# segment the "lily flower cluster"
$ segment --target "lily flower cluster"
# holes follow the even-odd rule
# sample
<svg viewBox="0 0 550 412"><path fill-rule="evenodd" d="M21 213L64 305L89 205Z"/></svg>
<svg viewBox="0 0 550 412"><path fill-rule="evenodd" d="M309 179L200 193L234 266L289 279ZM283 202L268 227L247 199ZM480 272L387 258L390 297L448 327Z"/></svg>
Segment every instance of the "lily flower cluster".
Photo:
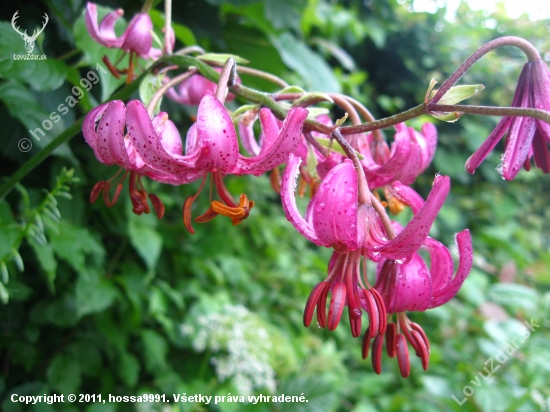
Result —
<svg viewBox="0 0 550 412"><path fill-rule="evenodd" d="M193 220L202 224L219 215L229 217L236 226L249 216L255 203L242 193L237 202L224 183L225 175L258 175L271 171L273 187L281 194L282 206L289 221L300 234L316 245L333 249L326 278L314 287L306 303L303 320L306 327L312 323L315 311L318 326L333 331L338 327L346 306L352 337L362 336L362 356L367 359L370 350L374 372L380 373L384 344L389 357L396 357L401 375L406 378L410 373L409 344L426 370L429 364L430 342L422 327L409 319L407 312L423 311L443 305L456 295L472 268L473 252L471 236L467 229L457 233L455 239L459 255L457 268L448 248L428 234L450 190L450 177L436 175L429 195L424 199L409 186L430 166L438 140L436 127L426 122L418 132L401 121L395 121L395 134L389 146L379 129L367 134L363 132L342 136L339 121L333 122L327 114L315 117L300 105L307 101L292 96L293 105L280 105L276 116L270 109L259 104L240 109L234 120L225 105L227 86L241 81L226 74L235 67L225 64L218 85L197 74L195 67L186 74L165 82L157 92L183 105L198 106L195 123L187 130L184 142L178 129L165 111L153 116L157 100L151 99L147 109L140 100L107 102L93 109L83 121L83 135L100 162L121 167L115 176L94 186L90 198L94 203L101 194L108 208L117 202L125 179L129 178L129 192L134 214L150 213L152 207L160 219L166 210L159 197L146 191L143 178L177 186L201 180L198 192L184 201L182 214L185 228L192 234L192 207L209 177L213 185L209 208ZM505 179L514 179L522 165L529 170L531 157L544 173L550 173L550 126L542 120L511 115L504 117L487 140L468 160L466 168L472 174L507 131L508 137L500 171ZM131 83L136 57L157 60L162 51L152 48L152 23L147 13L136 14L121 37L115 36L114 25L123 12L118 10L108 14L98 26L96 5L87 3L86 22L91 37L102 45L130 53L130 68L121 71L108 62L114 76L126 72ZM525 64L512 106L550 111L550 72L541 59ZM304 195L303 182L311 187L311 198L304 218L296 206L295 187L300 180L299 195ZM414 216L405 227L389 218L386 206L393 215L409 206ZM348 112L355 101L336 95L335 102ZM253 125L258 118L262 133L256 138ZM438 104L435 99L426 103L426 113ZM335 138L344 154L331 148ZM240 154L239 143L251 156ZM284 98L271 94L274 103ZM362 107L363 118L372 115ZM279 167L287 165L281 178ZM262 104L270 95L262 94ZM363 331L363 319L369 322ZM430 258L427 264L421 253ZM165 42L174 41L167 35Z"/></svg>

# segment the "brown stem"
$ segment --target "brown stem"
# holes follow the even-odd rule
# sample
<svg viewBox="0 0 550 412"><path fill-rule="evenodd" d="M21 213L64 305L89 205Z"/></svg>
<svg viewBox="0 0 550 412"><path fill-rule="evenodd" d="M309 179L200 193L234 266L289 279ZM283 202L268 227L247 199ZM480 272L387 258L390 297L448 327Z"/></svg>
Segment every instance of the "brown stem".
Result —
<svg viewBox="0 0 550 412"><path fill-rule="evenodd" d="M290 86L284 80L276 76L266 72L248 67L242 66L238 66L236 70L240 73L251 75L260 78L264 79L273 83L280 87L284 88Z"/></svg>
<svg viewBox="0 0 550 412"><path fill-rule="evenodd" d="M365 204L368 206L372 206L372 195L369 189L367 180L362 166L356 152L340 132L340 129L337 128L332 131L331 137L335 139L341 146L345 152L348 158L352 160L357 173L358 179L358 198L359 204Z"/></svg>
<svg viewBox="0 0 550 412"><path fill-rule="evenodd" d="M308 142L316 149L326 157L328 156L328 152L327 148L323 147L312 135L310 131L303 132L305 137L307 142Z"/></svg>
<svg viewBox="0 0 550 412"><path fill-rule="evenodd" d="M147 110L150 116L153 117L155 108L158 102L167 91L171 88L179 84L194 75L197 71L196 69L192 69L188 71L175 77L166 83L157 90L151 99L147 107Z"/></svg>
<svg viewBox="0 0 550 412"><path fill-rule="evenodd" d="M459 112L471 114L503 116L524 117L529 117L541 120L549 124L550 124L550 112L543 110L531 108L507 107L478 106L466 105L449 105L429 104L429 111L448 112Z"/></svg>
<svg viewBox="0 0 550 412"><path fill-rule="evenodd" d="M360 125L341 127L340 130L343 135L347 135L383 129L414 118L427 113L427 105L423 103L404 112L385 118L371 122L368 122Z"/></svg>
<svg viewBox="0 0 550 412"><path fill-rule="evenodd" d="M488 52L502 46L512 46L521 49L527 57L530 63L531 62L541 59L540 55L534 46L530 43L522 38L511 36L505 36L489 42L480 48L460 65L455 71L441 86L431 101L434 104L438 102L461 77L469 70L472 65Z"/></svg>
<svg viewBox="0 0 550 412"><path fill-rule="evenodd" d="M379 216L385 229L387 235L389 240L395 239L396 235L395 231L391 223L391 220L387 214L385 208L374 194L371 194L371 198L373 207Z"/></svg>
<svg viewBox="0 0 550 412"><path fill-rule="evenodd" d="M217 85L216 94L216 98L223 104L225 100L227 93L227 88L235 84L236 74L236 64L235 60L230 56L226 61L222 69L219 80Z"/></svg>

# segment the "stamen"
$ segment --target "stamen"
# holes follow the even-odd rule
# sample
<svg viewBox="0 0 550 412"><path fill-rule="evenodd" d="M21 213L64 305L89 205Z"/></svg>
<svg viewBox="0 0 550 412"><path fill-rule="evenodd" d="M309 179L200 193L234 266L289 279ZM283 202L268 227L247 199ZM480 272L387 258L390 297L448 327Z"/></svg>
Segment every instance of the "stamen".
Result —
<svg viewBox="0 0 550 412"><path fill-rule="evenodd" d="M381 372L381 362L382 352L384 340L384 335L377 335L375 339L374 338L372 357L372 362L373 370L378 374L382 373Z"/></svg>
<svg viewBox="0 0 550 412"><path fill-rule="evenodd" d="M95 203L95 202L99 196L99 195L104 188L107 183L106 181L99 181L99 182L95 184L90 194L90 203Z"/></svg>
<svg viewBox="0 0 550 412"><path fill-rule="evenodd" d="M386 336L386 348L388 356L391 358L395 357L396 353L396 342L397 330L397 326L396 324L392 322L387 325Z"/></svg>
<svg viewBox="0 0 550 412"><path fill-rule="evenodd" d="M329 305L328 322L328 328L330 331L334 331L338 325L341 317L346 300L346 289L345 284L338 282L334 287L332 293L331 300Z"/></svg>
<svg viewBox="0 0 550 412"><path fill-rule="evenodd" d="M116 68L110 61L107 55L104 55L102 59L102 60L106 65L115 78L119 79L120 77L120 72Z"/></svg>
<svg viewBox="0 0 550 412"><path fill-rule="evenodd" d="M162 219L164 215L165 211L165 207L163 203L158 196L157 196L153 194L148 194L149 198L157 215L158 219Z"/></svg>
<svg viewBox="0 0 550 412"><path fill-rule="evenodd" d="M320 282L315 286L307 299L303 317L303 322L305 327L308 327L311 323L313 317L313 313L319 301L319 297L323 294L324 291L330 287L330 284L327 282Z"/></svg>
<svg viewBox="0 0 550 412"><path fill-rule="evenodd" d="M371 292L372 289L368 290L367 289L363 289L364 294L367 305L368 311L369 326L370 334L370 338L375 338L379 334L379 330L380 326L379 321L380 320L378 307L376 301Z"/></svg>
<svg viewBox="0 0 550 412"><path fill-rule="evenodd" d="M410 374L410 362L407 342L404 335L398 334L396 337L396 351L398 363L401 375L403 378L407 378Z"/></svg>
<svg viewBox="0 0 550 412"><path fill-rule="evenodd" d="M370 339L371 341L370 332L370 325L366 330L363 337L362 344L362 358L365 359L369 356L368 355L370 347Z"/></svg>
<svg viewBox="0 0 550 412"><path fill-rule="evenodd" d="M183 220L184 226L188 231L189 233L193 234L195 233L193 228L191 222L192 217L191 212L192 205L195 199L196 194L195 196L191 196L187 198L184 202L183 207Z"/></svg>
<svg viewBox="0 0 550 412"><path fill-rule="evenodd" d="M280 172L278 166L271 171L270 176L270 182L273 189L277 194L280 194L281 190L281 179Z"/></svg>
<svg viewBox="0 0 550 412"><path fill-rule="evenodd" d="M319 326L323 328L326 326L327 320L326 302L330 288L330 283L325 281L326 285L320 296L318 300L317 307L317 318Z"/></svg>

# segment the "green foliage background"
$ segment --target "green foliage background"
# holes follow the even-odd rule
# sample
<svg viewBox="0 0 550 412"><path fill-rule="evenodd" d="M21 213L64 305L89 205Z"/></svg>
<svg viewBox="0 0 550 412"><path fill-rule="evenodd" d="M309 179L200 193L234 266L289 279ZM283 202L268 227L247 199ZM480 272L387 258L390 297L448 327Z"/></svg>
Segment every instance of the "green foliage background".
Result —
<svg viewBox="0 0 550 412"><path fill-rule="evenodd" d="M249 219L237 228L221 218L196 228L197 235L190 236L182 225L181 208L184 199L196 191L198 183L176 188L149 182L147 188L161 198L167 207L166 217L134 216L126 193L112 209L87 201L94 183L112 177L117 169L99 164L80 134L62 146L21 181L0 204L0 400L3 411L113 411L117 410L162 411L437 411L444 410L511 411L546 411L550 403L550 363L549 340L550 288L549 183L539 171L522 172L514 182L503 182L497 174L498 154L492 154L473 177L464 172L463 163L489 133L498 119L466 117L451 125L437 122L441 140L432 167L413 187L426 195L435 172L452 176L452 191L431 234L450 246L457 231L469 226L474 237L475 267L456 298L441 308L410 316L425 329L432 342L431 367L424 373L417 358L413 359L410 379L400 378L395 360L384 357L381 377L373 373L369 361L361 361L359 339L351 339L346 321L333 333L313 327L305 329L301 322L303 306L312 287L324 278L330 251L306 243L285 219L278 196L271 189L267 176L226 179L232 193L246 192L256 203ZM237 54L249 60L251 67L269 71L309 90L342 91L356 98L381 117L420 103L432 76L441 83L468 55L485 42L502 35L519 35L535 43L546 59L550 59L549 21L509 20L502 9L491 15L461 6L453 23L444 20L445 8L434 14L410 13L411 1L376 1L203 0L176 2L173 13L178 46L200 45L209 51ZM84 2L77 0L2 3L0 29L0 119L2 140L0 174L5 181L57 136L99 103L107 100L122 82L100 73L100 81L39 141L32 139L33 150L23 154L16 146L71 94L71 90L106 54L116 60L117 51L104 49L89 38L83 24ZM10 396L79 393L113 395L166 394L243 395L247 392L304 395L310 402L298 404L179 403L110 404L86 403L24 406L10 401ZM478 62L462 83L483 83L487 88L468 102L479 104L509 105L524 58L514 50L497 50ZM37 27L45 11L51 19L34 52L47 54L47 61L13 61L13 53L24 53L23 43L8 22L18 8L24 29ZM514 337L521 347L487 381L477 375ZM169 101L163 105L185 135L191 112ZM110 8L122 7L129 19L142 5L123 0L99 2ZM273 85L242 75L244 84L272 91ZM532 320L541 326L526 340L523 320ZM151 14L158 34L162 25L162 3ZM451 396L462 400L465 385L471 386L475 393L460 407ZM200 196L196 210L207 208L206 198Z"/></svg>

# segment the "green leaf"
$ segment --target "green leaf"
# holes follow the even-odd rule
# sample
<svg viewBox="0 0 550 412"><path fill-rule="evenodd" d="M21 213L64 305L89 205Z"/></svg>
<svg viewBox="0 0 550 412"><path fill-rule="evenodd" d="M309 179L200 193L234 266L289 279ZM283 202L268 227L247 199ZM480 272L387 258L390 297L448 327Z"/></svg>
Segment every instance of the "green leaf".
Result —
<svg viewBox="0 0 550 412"><path fill-rule="evenodd" d="M128 232L131 243L144 261L148 269L151 270L155 268L161 252L163 243L162 237L157 233L150 223L147 222L145 216L135 216L131 218L128 227Z"/></svg>
<svg viewBox="0 0 550 412"><path fill-rule="evenodd" d="M35 91L50 91L59 88L63 83L67 75L68 69L64 62L55 59L51 56L45 60L15 60L13 55L26 55L26 51L21 36L16 33L8 22L1 21L0 24L0 78L13 80L29 84Z"/></svg>
<svg viewBox="0 0 550 412"><path fill-rule="evenodd" d="M79 364L69 357L62 353L60 353L54 357L48 367L46 375L49 383L52 388L61 393L68 394L77 392L81 383L81 370Z"/></svg>
<svg viewBox="0 0 550 412"><path fill-rule="evenodd" d="M529 312L535 311L536 309L539 296L536 290L520 284L510 283L499 283L491 286L488 291L487 295L489 299L504 306L523 309Z"/></svg>
<svg viewBox="0 0 550 412"><path fill-rule="evenodd" d="M293 396L301 396L302 393L308 402L300 403L294 403L292 410L296 412L321 412L333 410L333 406L337 399L336 394L331 385L320 377L301 377L295 377L281 384L276 395L281 394ZM285 411L284 403L273 403L274 410L279 411Z"/></svg>
<svg viewBox="0 0 550 412"><path fill-rule="evenodd" d="M105 252L102 246L90 233L86 227L74 226L68 222L62 221L58 227L58 232L50 234L51 243L56 254L70 264L74 269L80 273L87 273L89 268L86 263L86 256L90 255L97 268L103 266Z"/></svg>
<svg viewBox="0 0 550 412"><path fill-rule="evenodd" d="M289 33L284 33L278 36L271 35L270 39L279 52L282 59L289 68L296 71L302 78L307 89L313 91L334 92L339 93L341 89L338 81L334 75L331 68L321 56L309 48L306 44L299 40Z"/></svg>
<svg viewBox="0 0 550 412"><path fill-rule="evenodd" d="M113 283L103 278L98 271L91 270L86 274L80 274L77 279L76 286L77 314L80 318L88 314L100 312L110 306L117 295L117 290L113 284Z"/></svg>
<svg viewBox="0 0 550 412"><path fill-rule="evenodd" d="M168 348L166 340L158 333L150 329L144 329L141 335L141 339L143 347L143 355L145 359L145 366L148 371L156 374L167 369L166 358Z"/></svg>
<svg viewBox="0 0 550 412"><path fill-rule="evenodd" d="M326 93L318 92L310 92L312 93L307 93L297 100L293 102L292 107L306 107L322 102L329 102L333 103L333 99Z"/></svg>
<svg viewBox="0 0 550 412"><path fill-rule="evenodd" d="M44 148L57 136L63 132L65 128L62 118L58 113L56 118L56 112L48 113L38 104L35 96L28 89L21 85L12 81L8 81L0 85L0 99L7 107L11 115L15 118L29 131L28 138L31 139L32 144L40 148ZM74 157L69 147L66 145L56 149L54 153L61 156L74 159ZM52 127L48 131L47 127Z"/></svg>
<svg viewBox="0 0 550 412"><path fill-rule="evenodd" d="M164 74L155 75L151 74L147 74L143 80L140 84L139 88L139 92L141 101L145 102L149 102L158 89L163 85L162 79L164 78ZM155 115L159 113L161 104L163 100L161 96L154 110Z"/></svg>
<svg viewBox="0 0 550 412"><path fill-rule="evenodd" d="M249 64L249 61L239 56L232 54L226 54L208 53L201 55L197 56L197 60L198 59L205 62L210 63L221 65L225 64L228 58L233 58L237 64Z"/></svg>
<svg viewBox="0 0 550 412"><path fill-rule="evenodd" d="M55 290L54 289L54 283L56 276L57 266L57 262L54 256L54 252L53 248L51 244L40 244L35 241L31 239L29 243L34 251L43 270L46 272L49 286L51 291Z"/></svg>
<svg viewBox="0 0 550 412"><path fill-rule="evenodd" d="M171 25L172 25L176 39L182 42L186 46L192 46L198 43L192 31L186 26L182 24L172 21ZM149 13L154 26L157 27L164 27L164 14L157 10L151 9Z"/></svg>
<svg viewBox="0 0 550 412"><path fill-rule="evenodd" d="M267 0L264 2L265 8L265 18L271 22L274 28L278 30L285 29L292 29L299 30L300 28L301 15L304 9L307 4L307 0Z"/></svg>
<svg viewBox="0 0 550 412"><path fill-rule="evenodd" d="M476 94L485 88L483 84L477 84L475 85L464 85L454 86L441 98L437 104L446 105L453 105L470 97ZM434 90L431 97L433 97L438 90Z"/></svg>
<svg viewBox="0 0 550 412"><path fill-rule="evenodd" d="M140 364L136 356L130 353L122 352L119 356L120 362L119 375L126 385L130 387L134 387L138 381L140 369Z"/></svg>
<svg viewBox="0 0 550 412"><path fill-rule="evenodd" d="M315 137L315 140L322 146L328 148L337 153L347 156L344 150L341 146L336 140L332 140L320 137ZM356 151L356 153L359 159L364 159L364 156L360 153Z"/></svg>

